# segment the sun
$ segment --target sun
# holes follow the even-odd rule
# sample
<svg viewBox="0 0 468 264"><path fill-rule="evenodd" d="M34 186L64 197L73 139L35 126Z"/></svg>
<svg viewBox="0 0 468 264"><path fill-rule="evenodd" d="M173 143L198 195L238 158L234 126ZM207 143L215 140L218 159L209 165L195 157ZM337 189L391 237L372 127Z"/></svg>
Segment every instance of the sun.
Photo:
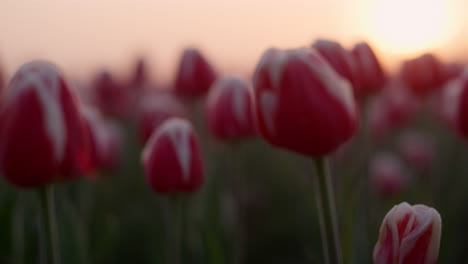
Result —
<svg viewBox="0 0 468 264"><path fill-rule="evenodd" d="M382 50L388 53L402 55L409 55L433 49L442 45L450 39L452 33L451 30L452 18L451 13L455 7L450 5L451 1L447 0L376 0L371 4L370 13L370 19L369 23L372 41L376 43Z"/></svg>

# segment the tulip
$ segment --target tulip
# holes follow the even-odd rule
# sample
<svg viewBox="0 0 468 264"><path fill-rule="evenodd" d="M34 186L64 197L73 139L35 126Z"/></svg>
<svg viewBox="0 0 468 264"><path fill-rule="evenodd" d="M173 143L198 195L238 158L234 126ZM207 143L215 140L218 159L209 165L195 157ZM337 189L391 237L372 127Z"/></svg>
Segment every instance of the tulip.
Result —
<svg viewBox="0 0 468 264"><path fill-rule="evenodd" d="M351 138L357 127L357 111L350 83L335 72L325 59L314 49L305 49L284 50L270 49L264 53L256 69L253 79L256 117L261 135L272 145L315 158L317 174L315 188L316 186L317 201L321 219L323 240L324 256L326 263L342 263L333 191L326 161L322 156L330 154Z"/></svg>
<svg viewBox="0 0 468 264"><path fill-rule="evenodd" d="M468 139L468 69L465 69L463 73L457 78L453 80L446 84L443 91L442 96L441 109L442 117L446 120L448 124L456 130L463 138Z"/></svg>
<svg viewBox="0 0 468 264"><path fill-rule="evenodd" d="M423 134L413 131L409 131L400 136L398 145L399 151L403 158L410 164L415 168L420 171L426 171L431 168L434 160L434 156L435 152L434 147L434 143L431 138Z"/></svg>
<svg viewBox="0 0 468 264"><path fill-rule="evenodd" d="M386 197L393 197L398 194L402 192L407 185L408 180L405 171L404 167L400 159L394 155L387 152L383 152L375 155L371 161L369 167L369 173L372 185L374 186L379 193Z"/></svg>
<svg viewBox="0 0 468 264"><path fill-rule="evenodd" d="M130 86L135 89L143 89L148 84L149 80L148 66L144 58L139 58L136 62L134 70L131 81L130 82Z"/></svg>
<svg viewBox="0 0 468 264"><path fill-rule="evenodd" d="M76 97L63 75L54 65L43 61L33 61L20 67L9 84L8 90L0 116L2 123L0 130L0 169L4 177L12 184L24 188L38 188L43 216L44 236L47 242L47 253L48 263L59 263L59 255L53 191L51 183L72 179L78 176L84 169L88 161L88 153L85 129Z"/></svg>
<svg viewBox="0 0 468 264"><path fill-rule="evenodd" d="M88 160L84 123L81 116L77 99L60 71L52 64L41 61L33 61L20 67L9 84L1 115L2 124L0 132L0 168L4 177L11 183L19 187L27 188L44 186L53 182L69 180L79 176Z"/></svg>
<svg viewBox="0 0 468 264"><path fill-rule="evenodd" d="M204 167L200 149L197 138L190 123L183 119L174 117L167 120L156 130L155 130L146 144L143 151L142 158L143 166L147 181L154 191L164 194L173 194L194 192L200 188L204 180Z"/></svg>
<svg viewBox="0 0 468 264"><path fill-rule="evenodd" d="M380 91L385 83L386 78L385 73L377 57L370 46L366 43L359 43L354 46L351 52L353 56L356 68L358 83L358 85L355 90L355 93L358 98Z"/></svg>
<svg viewBox="0 0 468 264"><path fill-rule="evenodd" d="M419 108L419 103L415 96L410 92L404 82L397 79L392 79L385 86L381 94L375 97L371 102L368 114L370 129L374 138L380 140L384 138L392 131L408 123Z"/></svg>
<svg viewBox="0 0 468 264"><path fill-rule="evenodd" d="M120 160L122 136L118 126L110 121L104 119L101 114L97 109L90 106L83 107L83 115L86 122L90 140L91 158L92 162L87 170L92 173L96 170L111 170L117 166ZM94 174L90 174L89 176L94 176Z"/></svg>
<svg viewBox="0 0 468 264"><path fill-rule="evenodd" d="M195 192L200 188L204 180L204 167L202 157L197 138L190 123L184 119L173 117L163 122L161 126L155 130L146 144L142 154L142 160L145 176L150 187L157 192L166 195L170 198L170 205L171 213L169 238L170 242L167 255L167 263L174 264L179 264L181 257L181 247L184 242L181 228L184 222L183 215L183 207L180 195Z"/></svg>
<svg viewBox="0 0 468 264"><path fill-rule="evenodd" d="M217 138L225 140L236 140L251 137L255 134L253 119L251 94L247 83L238 77L229 76L220 79L216 81L211 89L208 97L206 110L207 122L212 133Z"/></svg>
<svg viewBox="0 0 468 264"><path fill-rule="evenodd" d="M438 212L434 209L424 205L418 205L410 206L408 203L404 202L393 207L387 214L384 219L380 229L380 235L373 253L374 264L413 264L417 263L426 264L435 264L437 261L440 242L442 225L441 218Z"/></svg>
<svg viewBox="0 0 468 264"><path fill-rule="evenodd" d="M125 86L118 83L110 73L105 71L98 74L95 78L93 82L94 96L95 103L103 114L107 116L110 116L119 118L123 118L127 116L130 110L131 100L128 91Z"/></svg>
<svg viewBox="0 0 468 264"><path fill-rule="evenodd" d="M311 46L316 49L330 64L337 73L341 76L349 81L352 85L353 89L355 89L359 86L357 78L357 71L354 59L350 52L345 49L337 42L326 40L316 40Z"/></svg>
<svg viewBox="0 0 468 264"><path fill-rule="evenodd" d="M273 145L308 156L316 157L329 154L352 137L356 129L358 115L350 83L338 75L324 59L313 49L278 50L270 48L262 57L253 78L255 98L255 110L259 129L262 136Z"/></svg>
<svg viewBox="0 0 468 264"><path fill-rule="evenodd" d="M137 117L138 135L140 142L145 143L150 137L154 130L158 128L164 121L172 117L178 117L183 118L187 116L184 106L170 93L164 93L160 92L156 93L148 93L141 98L137 112Z"/></svg>
<svg viewBox="0 0 468 264"><path fill-rule="evenodd" d="M203 56L199 50L193 48L189 48L184 51L179 66L174 85L174 89L177 94L187 97L197 97L205 94L209 89L216 78L216 72L206 59Z"/></svg>
<svg viewBox="0 0 468 264"><path fill-rule="evenodd" d="M425 54L421 56L407 61L402 66L400 74L404 81L408 83L408 84L415 94L424 96L438 88L443 85L447 78L446 69L442 63L432 54Z"/></svg>

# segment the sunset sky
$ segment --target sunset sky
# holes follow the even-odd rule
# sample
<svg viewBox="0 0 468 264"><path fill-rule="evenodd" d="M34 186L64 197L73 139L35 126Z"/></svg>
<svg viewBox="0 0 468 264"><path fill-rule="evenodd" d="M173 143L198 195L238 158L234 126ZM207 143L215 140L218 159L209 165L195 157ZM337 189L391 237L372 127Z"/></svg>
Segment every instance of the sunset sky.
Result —
<svg viewBox="0 0 468 264"><path fill-rule="evenodd" d="M67 74L82 78L98 69L105 68L122 72L136 56L145 55L154 73L154 78L164 83L171 80L181 51L186 46L200 47L213 64L223 72L250 73L264 50L270 47L288 48L310 45L316 38L325 38L339 41L347 48L355 42L365 40L371 43L388 70L394 70L402 58L432 51L445 60L466 60L468 53L468 24L466 13L468 1L462 0L293 0L286 1L262 0L67 0L0 0L0 62L9 74L25 61L38 58L50 60L62 67Z"/></svg>

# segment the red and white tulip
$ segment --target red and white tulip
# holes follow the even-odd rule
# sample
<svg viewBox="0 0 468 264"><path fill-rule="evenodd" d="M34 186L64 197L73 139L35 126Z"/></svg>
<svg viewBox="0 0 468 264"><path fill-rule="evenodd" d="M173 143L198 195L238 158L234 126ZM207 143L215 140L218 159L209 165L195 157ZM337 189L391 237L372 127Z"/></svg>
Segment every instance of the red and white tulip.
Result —
<svg viewBox="0 0 468 264"><path fill-rule="evenodd" d="M148 183L153 190L159 193L172 195L197 191L204 182L204 167L202 155L197 138L195 134L192 126L187 120L179 118L170 118L163 123L159 128L155 130L146 144L142 154L142 161L145 175Z"/></svg>
<svg viewBox="0 0 468 264"><path fill-rule="evenodd" d="M61 72L52 64L42 61L33 61L20 67L9 84L3 107L0 116L1 123L0 136L0 168L4 177L14 185L22 187L37 187L59 181L72 179L80 175L89 160L85 128L79 109L79 104L74 93Z"/></svg>
<svg viewBox="0 0 468 264"><path fill-rule="evenodd" d="M255 99L255 111L259 129L262 136L273 145L309 156L320 156L329 154L352 137L357 127L358 115L350 83L335 72L326 60L316 51L316 50L311 49L300 49L286 50L270 49L264 53L256 69L253 80Z"/></svg>
<svg viewBox="0 0 468 264"><path fill-rule="evenodd" d="M252 95L247 82L237 77L231 76L227 76L216 81L210 91L207 102L206 113L209 128L212 134L219 139L228 140L236 140L251 137L255 134L255 129L253 117Z"/></svg>
<svg viewBox="0 0 468 264"><path fill-rule="evenodd" d="M439 213L433 208L423 205L416 205L412 206L405 202L393 207L384 218L380 230L380 235L377 243L374 249L373 258L375 264L413 264L417 263L424 264L433 264L437 263L442 227L442 222Z"/></svg>

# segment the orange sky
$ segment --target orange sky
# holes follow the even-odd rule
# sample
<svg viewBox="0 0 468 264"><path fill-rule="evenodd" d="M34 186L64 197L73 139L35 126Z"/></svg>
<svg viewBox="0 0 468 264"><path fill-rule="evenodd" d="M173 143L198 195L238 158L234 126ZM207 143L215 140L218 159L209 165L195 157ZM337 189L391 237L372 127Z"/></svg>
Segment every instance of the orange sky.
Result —
<svg viewBox="0 0 468 264"><path fill-rule="evenodd" d="M429 48L444 58L465 58L468 50L468 25L463 10L468 10L465 0L447 0L443 2L447 12L440 25L415 24L400 35L399 27L407 28L405 22L393 25L392 20L401 22L404 14L400 13L401 8L392 9L385 6L387 0L307 0L300 1L248 0L40 0L0 0L0 62L10 73L22 63L28 60L38 58L51 60L63 68L68 74L83 77L97 69L107 67L117 71L123 71L132 58L140 54L147 55L156 79L166 83L171 79L181 50L188 45L200 47L212 62L224 72L250 73L264 50L272 46L283 48L309 45L316 38L329 38L339 41L347 47L360 40L370 40L389 69L393 68L405 56L424 52ZM414 35L410 30L427 30L429 35L439 27L444 27L440 36L418 50L418 46L409 51L398 50L399 46ZM431 0L425 0L429 5L413 7L419 10L405 12L411 22L424 21L419 18L435 21L438 17L422 17L425 13L430 14ZM432 8L436 16L441 8Z"/></svg>

